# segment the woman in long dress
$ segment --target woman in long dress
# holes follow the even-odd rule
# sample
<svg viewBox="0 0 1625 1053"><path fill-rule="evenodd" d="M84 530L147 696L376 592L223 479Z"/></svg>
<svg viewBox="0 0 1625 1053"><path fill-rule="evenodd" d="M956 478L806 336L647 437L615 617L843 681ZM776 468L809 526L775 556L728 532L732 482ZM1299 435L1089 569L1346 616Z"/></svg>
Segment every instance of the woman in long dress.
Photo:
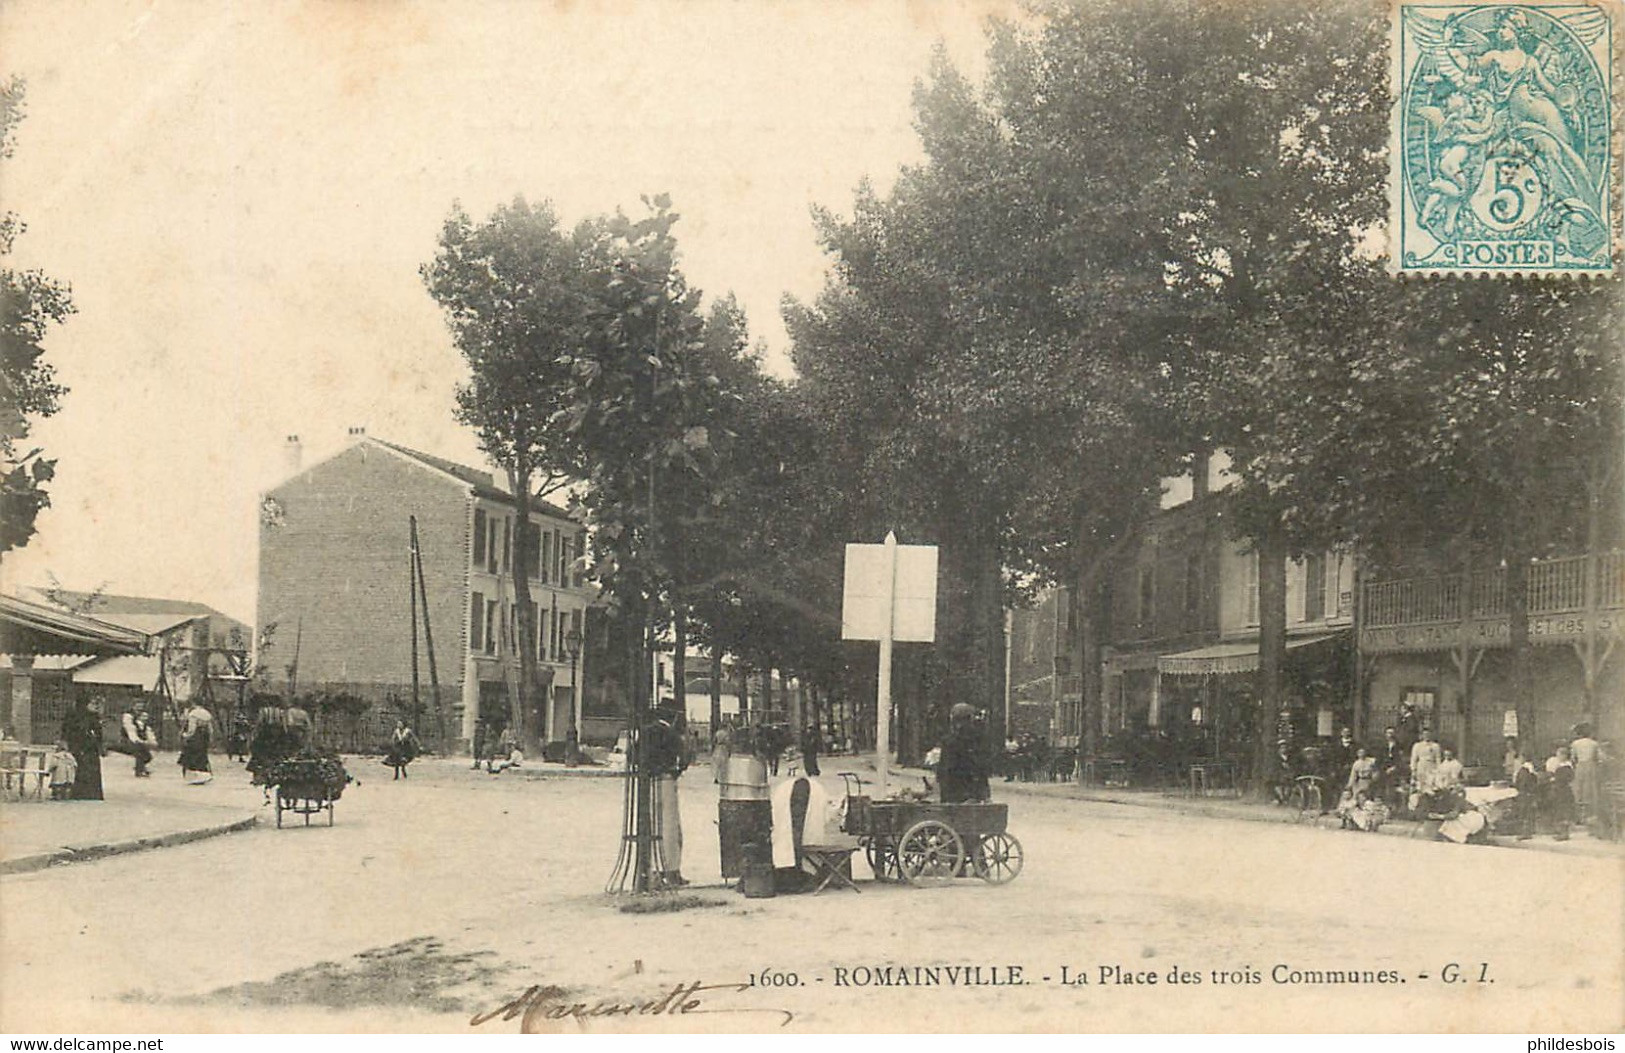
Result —
<svg viewBox="0 0 1625 1053"><path fill-rule="evenodd" d="M407 767L421 751L420 743L414 731L402 720L397 720L384 760L385 764L393 769L395 780L407 777Z"/></svg>
<svg viewBox="0 0 1625 1053"><path fill-rule="evenodd" d="M209 749L211 744L213 720L212 714L200 703L194 703L185 716L183 731L183 746L178 759L185 781L191 784L202 784L212 780L212 770L209 759Z"/></svg>
<svg viewBox="0 0 1625 1053"><path fill-rule="evenodd" d="M102 741L102 717L100 700L80 698L75 701L73 709L64 718L61 735L78 765L73 786L73 800L102 800L104 796L101 769Z"/></svg>
<svg viewBox="0 0 1625 1053"><path fill-rule="evenodd" d="M281 699L274 696L265 696L261 702L257 717L257 724L251 745L251 753L247 767L252 776L252 784L263 785L271 771L289 752L284 725L284 711Z"/></svg>

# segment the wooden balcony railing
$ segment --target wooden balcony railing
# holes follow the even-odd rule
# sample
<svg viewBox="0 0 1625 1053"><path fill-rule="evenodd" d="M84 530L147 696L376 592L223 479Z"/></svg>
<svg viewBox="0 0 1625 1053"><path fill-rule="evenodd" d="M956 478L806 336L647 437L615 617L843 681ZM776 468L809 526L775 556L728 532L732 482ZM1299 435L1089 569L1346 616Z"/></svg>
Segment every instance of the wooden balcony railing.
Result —
<svg viewBox="0 0 1625 1053"><path fill-rule="evenodd" d="M1464 575L1440 575L1428 577L1372 582L1365 584L1364 625L1372 628L1463 621ZM1586 556L1571 556L1534 562L1528 573L1528 606L1531 616L1584 611L1586 605ZM1490 618L1506 615L1505 572L1504 567L1473 574L1469 617ZM1597 583L1595 602L1597 609L1625 608L1625 552L1613 551L1597 555Z"/></svg>

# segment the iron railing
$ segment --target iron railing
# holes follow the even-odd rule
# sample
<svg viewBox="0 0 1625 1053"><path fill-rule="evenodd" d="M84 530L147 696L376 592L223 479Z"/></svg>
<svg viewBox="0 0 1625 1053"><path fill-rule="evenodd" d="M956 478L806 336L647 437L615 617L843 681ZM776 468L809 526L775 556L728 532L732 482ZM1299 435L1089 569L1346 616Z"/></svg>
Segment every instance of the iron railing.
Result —
<svg viewBox="0 0 1625 1053"><path fill-rule="evenodd" d="M1364 585L1364 625L1369 628L1463 621L1464 596L1467 591L1463 574L1454 574L1371 582ZM1588 558L1582 555L1536 561L1530 565L1527 581L1528 609L1531 616L1583 611L1586 607L1585 582ZM1595 602L1597 609L1625 608L1625 551L1611 551L1596 555L1597 583ZM1506 615L1505 568L1495 568L1472 574L1470 617L1491 618Z"/></svg>

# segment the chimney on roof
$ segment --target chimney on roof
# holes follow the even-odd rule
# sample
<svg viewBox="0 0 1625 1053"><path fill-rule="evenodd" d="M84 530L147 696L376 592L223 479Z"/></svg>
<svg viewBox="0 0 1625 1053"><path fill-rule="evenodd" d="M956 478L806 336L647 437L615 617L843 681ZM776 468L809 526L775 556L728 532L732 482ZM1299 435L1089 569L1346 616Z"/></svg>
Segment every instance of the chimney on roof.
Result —
<svg viewBox="0 0 1625 1053"><path fill-rule="evenodd" d="M284 451L284 464L285 474L289 476L297 474L302 469L302 446L298 435L289 435L286 440Z"/></svg>

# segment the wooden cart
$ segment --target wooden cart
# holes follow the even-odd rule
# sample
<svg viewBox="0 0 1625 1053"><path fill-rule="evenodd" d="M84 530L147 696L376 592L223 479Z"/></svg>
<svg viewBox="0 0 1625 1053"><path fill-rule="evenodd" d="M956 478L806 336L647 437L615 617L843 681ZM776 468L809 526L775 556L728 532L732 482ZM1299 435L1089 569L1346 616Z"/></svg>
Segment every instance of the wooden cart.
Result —
<svg viewBox="0 0 1625 1053"><path fill-rule="evenodd" d="M271 768L267 778L273 780L266 790L268 796L274 798L277 828L282 828L284 812L303 816L305 826L310 826L311 816L325 813L329 827L334 824L334 805L351 779L336 755L311 754L283 759Z"/></svg>
<svg viewBox="0 0 1625 1053"><path fill-rule="evenodd" d="M334 822L334 806L336 798L325 785L318 783L281 783L274 788L277 827L282 828L284 811L304 817L304 825L309 826L312 815L320 814L325 811L327 818L327 825L332 826Z"/></svg>
<svg viewBox="0 0 1625 1053"><path fill-rule="evenodd" d="M1000 803L941 803L907 800L873 800L861 793L862 785L857 777L843 772L848 785L844 831L860 841L877 879L901 879L913 885L938 884L961 877L976 876L991 884L1004 884L1019 875L1023 865L1023 852L1019 841L1007 831L1008 805Z"/></svg>

